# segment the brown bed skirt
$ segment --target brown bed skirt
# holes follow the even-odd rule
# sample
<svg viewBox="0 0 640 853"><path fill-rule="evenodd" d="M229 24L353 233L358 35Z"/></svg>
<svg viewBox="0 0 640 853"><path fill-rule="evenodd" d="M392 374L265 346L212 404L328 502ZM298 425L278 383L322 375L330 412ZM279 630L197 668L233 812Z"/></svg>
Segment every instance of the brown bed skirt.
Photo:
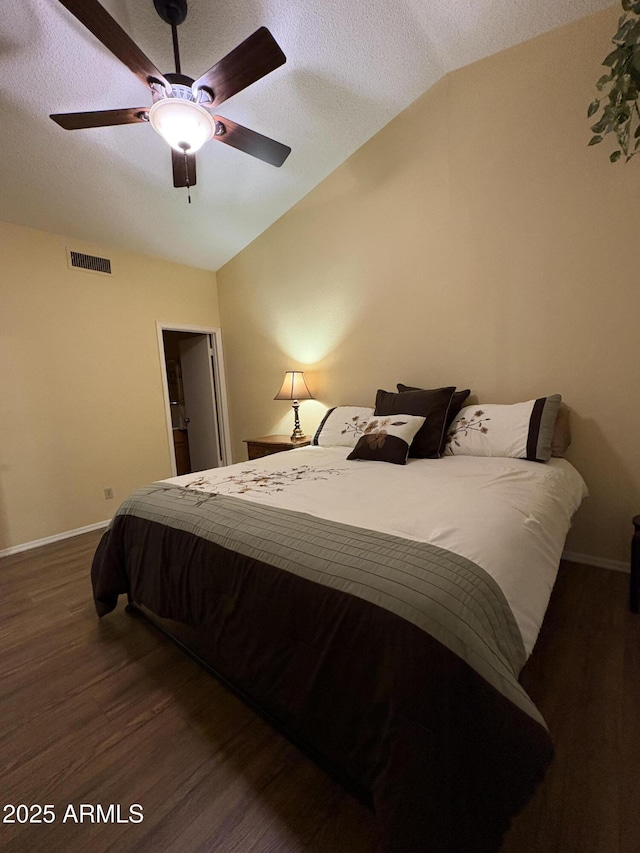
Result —
<svg viewBox="0 0 640 853"><path fill-rule="evenodd" d="M168 632L245 700L346 786L374 805L385 847L392 853L497 853L513 816L524 806L543 776L554 751L547 730L517 707L446 647L408 621L355 596L317 584L183 531L130 515L117 516L100 543L91 571L98 613L104 614L114 607L119 594L129 594L147 616Z"/></svg>

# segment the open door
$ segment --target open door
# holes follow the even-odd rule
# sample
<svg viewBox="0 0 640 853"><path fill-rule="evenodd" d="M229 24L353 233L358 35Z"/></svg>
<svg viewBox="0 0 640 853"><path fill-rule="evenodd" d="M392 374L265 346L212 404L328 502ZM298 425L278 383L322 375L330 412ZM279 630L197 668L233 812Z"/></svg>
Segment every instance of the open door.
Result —
<svg viewBox="0 0 640 853"><path fill-rule="evenodd" d="M221 466L223 463L217 412L215 383L213 369L213 352L209 334L197 334L180 341L179 346L184 398L185 420L188 433L189 449L192 470L197 471Z"/></svg>
<svg viewBox="0 0 640 853"><path fill-rule="evenodd" d="M166 421L170 453L171 476L199 471L230 464L232 459L221 333L219 328L188 326L156 322Z"/></svg>

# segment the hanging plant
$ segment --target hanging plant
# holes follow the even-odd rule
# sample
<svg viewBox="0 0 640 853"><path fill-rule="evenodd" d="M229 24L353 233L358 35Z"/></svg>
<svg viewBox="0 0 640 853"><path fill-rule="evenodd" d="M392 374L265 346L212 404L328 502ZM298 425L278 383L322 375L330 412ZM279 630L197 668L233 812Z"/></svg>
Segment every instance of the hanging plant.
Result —
<svg viewBox="0 0 640 853"><path fill-rule="evenodd" d="M612 40L615 47L601 63L611 70L597 81L597 89L603 94L589 105L588 116L592 118L602 107L602 113L591 129L594 134L588 145L599 144L607 133L614 133L619 147L610 155L611 162L615 162L625 155L625 162L640 150L640 112L638 102L640 95L640 0L621 0L624 13L618 21L618 30Z"/></svg>

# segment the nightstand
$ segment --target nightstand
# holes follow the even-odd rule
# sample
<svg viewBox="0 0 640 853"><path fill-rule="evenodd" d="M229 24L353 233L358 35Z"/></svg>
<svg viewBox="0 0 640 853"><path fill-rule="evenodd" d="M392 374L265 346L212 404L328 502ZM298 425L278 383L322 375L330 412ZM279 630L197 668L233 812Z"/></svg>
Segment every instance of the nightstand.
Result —
<svg viewBox="0 0 640 853"><path fill-rule="evenodd" d="M305 436L302 440L292 441L289 436L281 435L271 435L244 441L247 445L248 455L248 460L253 460L279 452L310 445L311 439Z"/></svg>

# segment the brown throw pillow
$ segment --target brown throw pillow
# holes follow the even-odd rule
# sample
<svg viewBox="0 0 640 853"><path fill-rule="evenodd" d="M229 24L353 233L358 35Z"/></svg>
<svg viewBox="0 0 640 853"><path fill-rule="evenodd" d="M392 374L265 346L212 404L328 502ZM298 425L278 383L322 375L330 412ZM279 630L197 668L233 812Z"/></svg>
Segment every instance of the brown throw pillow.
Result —
<svg viewBox="0 0 640 853"><path fill-rule="evenodd" d="M448 414L455 388L451 386L439 389L411 391L396 393L379 389L376 396L375 415L381 416L386 415L407 414L425 417L425 422L413 439L408 456L422 458L437 458L441 455L444 442Z"/></svg>
<svg viewBox="0 0 640 853"><path fill-rule="evenodd" d="M424 422L424 417L403 414L384 417L373 416L369 421L355 447L347 457L348 460L360 460L379 461L402 465L406 464L411 442Z"/></svg>
<svg viewBox="0 0 640 853"><path fill-rule="evenodd" d="M452 398L447 417L447 421L445 427L445 434L442 441L440 449L440 456L444 453L446 438L446 431L454 419L460 411L471 392L470 389L459 391L455 391ZM399 393L403 393L413 391L428 390L412 386L407 386L399 382L396 387Z"/></svg>

